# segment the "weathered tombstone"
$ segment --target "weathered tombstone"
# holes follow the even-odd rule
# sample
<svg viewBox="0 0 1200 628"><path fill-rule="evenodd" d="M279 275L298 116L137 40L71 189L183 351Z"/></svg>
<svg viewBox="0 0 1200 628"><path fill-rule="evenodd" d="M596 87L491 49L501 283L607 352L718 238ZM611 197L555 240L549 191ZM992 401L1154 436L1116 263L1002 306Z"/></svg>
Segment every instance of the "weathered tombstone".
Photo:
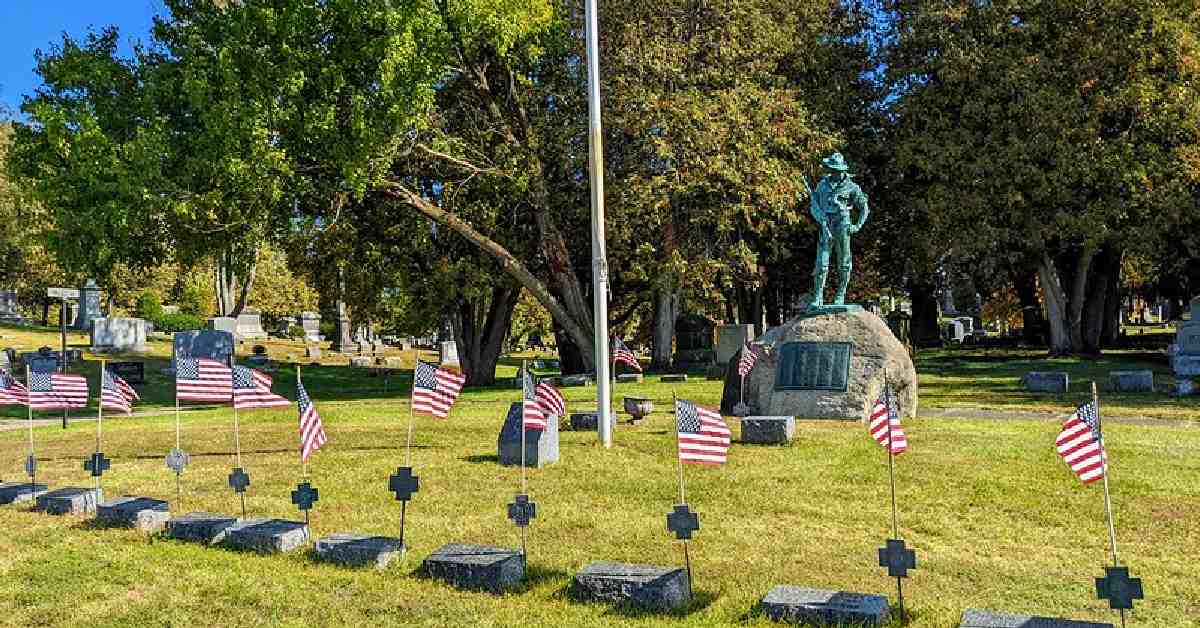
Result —
<svg viewBox="0 0 1200 628"><path fill-rule="evenodd" d="M101 503L97 507L97 518L101 523L117 526L131 527L146 532L155 533L164 529L170 519L169 506L167 501L143 497L129 496L124 496Z"/></svg>
<svg viewBox="0 0 1200 628"><path fill-rule="evenodd" d="M58 515L71 514L85 514L95 512L97 505L103 498L102 491L92 488L66 487L47 492L41 495L37 496L35 509L50 514Z"/></svg>
<svg viewBox="0 0 1200 628"><path fill-rule="evenodd" d="M1196 389L1192 378L1200 375L1200 295L1190 300L1190 320L1177 325L1175 351L1171 358L1171 364L1177 380L1177 395L1189 395Z"/></svg>
<svg viewBox="0 0 1200 628"><path fill-rule="evenodd" d="M28 482L13 483L0 483L0 505L26 502L35 500L39 496L44 494L49 490L46 484L31 484Z"/></svg>
<svg viewBox="0 0 1200 628"><path fill-rule="evenodd" d="M689 315L676 320L676 352L673 359L674 367L681 370L688 370L694 368L705 368L715 362L715 356L713 336L714 330L714 323L702 315Z"/></svg>
<svg viewBox="0 0 1200 628"><path fill-rule="evenodd" d="M138 318L110 318L94 318L91 329L91 347L93 351L140 352L146 350L147 327L145 320Z"/></svg>
<svg viewBox="0 0 1200 628"><path fill-rule="evenodd" d="M207 358L215 360L232 367L235 347L234 335L230 332L219 330L192 330L194 331L175 332L173 340L172 373L177 360L191 358Z"/></svg>
<svg viewBox="0 0 1200 628"><path fill-rule="evenodd" d="M525 430L525 466L539 468L545 465L557 462L559 458L559 439L557 419L547 420L546 430ZM522 409L522 402L513 402L510 407L497 440L498 459L501 465L521 465Z"/></svg>
<svg viewBox="0 0 1200 628"><path fill-rule="evenodd" d="M94 279L88 279L84 285L80 287L79 307L73 327L78 330L90 330L93 320L102 317L100 291Z"/></svg>
<svg viewBox="0 0 1200 628"><path fill-rule="evenodd" d="M108 368L130 385L140 385L145 383L145 364L142 362L113 362L108 364Z"/></svg>
<svg viewBox="0 0 1200 628"><path fill-rule="evenodd" d="M619 383L642 383L644 378L642 373L624 373L616 376L616 381Z"/></svg>
<svg viewBox="0 0 1200 628"><path fill-rule="evenodd" d="M956 343L960 343L964 340L966 335L964 326L961 320L955 319L946 322L943 327L943 339L948 342Z"/></svg>
<svg viewBox="0 0 1200 628"><path fill-rule="evenodd" d="M322 354L320 347L315 345L310 345L305 347L305 357L309 359L319 359Z"/></svg>
<svg viewBox="0 0 1200 628"><path fill-rule="evenodd" d="M385 569L390 562L404 553L404 547L398 538L377 536L367 536L338 533L317 540L314 546L315 555L322 560L348 567L372 566L378 569Z"/></svg>
<svg viewBox="0 0 1200 628"><path fill-rule="evenodd" d="M269 336L262 327L261 314L255 310L245 310L235 318L235 336L244 339L263 339Z"/></svg>
<svg viewBox="0 0 1200 628"><path fill-rule="evenodd" d="M315 312L307 311L301 313L299 318L300 324L304 331L306 341L311 342L316 342L320 341L320 326L321 316Z"/></svg>
<svg viewBox="0 0 1200 628"><path fill-rule="evenodd" d="M1001 613L985 610L969 609L963 612L959 628L1113 628L1113 624L1070 620Z"/></svg>
<svg viewBox="0 0 1200 628"><path fill-rule="evenodd" d="M461 368L459 357L458 349L456 341L451 340L441 342L439 346L439 361L441 366L449 366L457 368Z"/></svg>
<svg viewBox="0 0 1200 628"><path fill-rule="evenodd" d="M683 373L676 373L674 374L666 374L661 377L661 383L683 383L688 381L688 375Z"/></svg>
<svg viewBox="0 0 1200 628"><path fill-rule="evenodd" d="M795 432L795 418L791 416L747 416L740 419L741 428L740 433L741 442L757 444L782 444L792 440Z"/></svg>
<svg viewBox="0 0 1200 628"><path fill-rule="evenodd" d="M1154 392L1154 374L1152 370L1144 370L1116 371L1110 372L1110 381L1114 389L1119 392Z"/></svg>
<svg viewBox="0 0 1200 628"><path fill-rule="evenodd" d="M593 410L584 412L574 413L570 414L570 426L573 431L596 431L598 428L600 412ZM610 410L609 416L611 429L615 429L617 424L617 417L616 413Z"/></svg>
<svg viewBox="0 0 1200 628"><path fill-rule="evenodd" d="M772 589L761 603L764 614L772 621L821 625L839 625L848 624L875 628L883 625L889 615L889 606L886 596L816 589L781 585Z"/></svg>
<svg viewBox="0 0 1200 628"><path fill-rule="evenodd" d="M1066 372L1046 372L1032 371L1025 374L1023 378L1023 382L1027 391L1032 392L1057 393L1061 394L1067 392L1069 387L1069 374Z"/></svg>
<svg viewBox="0 0 1200 628"><path fill-rule="evenodd" d="M202 512L195 512L172 518L167 522L167 535L171 538L184 541L208 544L217 544L223 542L230 527L239 522L238 518L231 516Z"/></svg>
<svg viewBox="0 0 1200 628"><path fill-rule="evenodd" d="M888 327L896 338L903 344L907 346L911 344L911 316L899 308L887 315L886 320Z"/></svg>
<svg viewBox="0 0 1200 628"><path fill-rule="evenodd" d="M207 320L206 330L227 332L232 335L235 339L239 336L237 334L238 328L237 319L232 317L214 317Z"/></svg>
<svg viewBox="0 0 1200 628"><path fill-rule="evenodd" d="M310 537L307 525L302 522L260 518L253 518L238 521L226 529L224 542L226 546L265 554L274 553L285 553L298 548L306 543Z"/></svg>
<svg viewBox="0 0 1200 628"><path fill-rule="evenodd" d="M679 608L689 601L689 584L687 571L681 568L664 567L603 561L591 562L575 575L570 590L572 595L581 600L607 602L661 612Z"/></svg>
<svg viewBox="0 0 1200 628"><path fill-rule="evenodd" d="M521 551L496 547L462 544L448 544L441 547L423 561L420 571L422 576L446 582L457 588L502 593L506 588L519 584L525 577L525 558Z"/></svg>
<svg viewBox="0 0 1200 628"><path fill-rule="evenodd" d="M3 289L0 293L0 322L12 324L20 324L24 322L18 311L17 292Z"/></svg>
<svg viewBox="0 0 1200 628"><path fill-rule="evenodd" d="M749 324L740 324L738 325L722 325L717 327L717 342L715 352L715 358L716 364L723 367L737 354L743 346L754 339L754 326Z"/></svg>

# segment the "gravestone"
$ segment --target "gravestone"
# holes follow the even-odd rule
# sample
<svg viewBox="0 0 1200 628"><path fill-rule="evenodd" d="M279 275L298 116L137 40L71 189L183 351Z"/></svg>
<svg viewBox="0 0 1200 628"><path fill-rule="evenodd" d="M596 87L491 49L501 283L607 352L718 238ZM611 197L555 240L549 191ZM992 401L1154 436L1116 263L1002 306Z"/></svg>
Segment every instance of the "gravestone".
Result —
<svg viewBox="0 0 1200 628"><path fill-rule="evenodd" d="M439 363L443 366L448 366L456 368L461 368L461 364L459 358L458 350L456 341L442 341L439 346Z"/></svg>
<svg viewBox="0 0 1200 628"><path fill-rule="evenodd" d="M56 371L59 367L62 360L62 355L58 352L50 350L48 347L42 347L36 352L27 352L21 354L21 360L24 365L28 366L31 371L38 373L48 373Z"/></svg>
<svg viewBox="0 0 1200 628"><path fill-rule="evenodd" d="M78 310L73 327L78 330L90 330L94 320L102 317L100 291L94 279L88 279L84 285L79 288L80 293Z"/></svg>
<svg viewBox="0 0 1200 628"><path fill-rule="evenodd" d="M309 359L317 359L321 358L322 354L321 348L319 346L311 345L305 347L305 357Z"/></svg>
<svg viewBox="0 0 1200 628"><path fill-rule="evenodd" d="M141 385L145 383L145 363L141 362L113 362L108 364L108 368L130 385Z"/></svg>
<svg viewBox="0 0 1200 628"><path fill-rule="evenodd" d="M545 430L525 430L525 466L539 468L545 465L557 462L559 458L558 419L549 419ZM510 407L497 440L498 459L501 465L521 465L522 407L522 402L513 402Z"/></svg>
<svg viewBox="0 0 1200 628"><path fill-rule="evenodd" d="M137 352L146 351L147 325L145 320L138 318L98 318L93 321L91 331L91 347L93 351Z"/></svg>
<svg viewBox="0 0 1200 628"><path fill-rule="evenodd" d="M170 519L168 502L161 500L143 497L131 496L124 496L98 504L97 509L97 518L101 523L117 526L131 527L144 532L156 533L164 529Z"/></svg>
<svg viewBox="0 0 1200 628"><path fill-rule="evenodd" d="M225 540L228 529L240 521L237 517L223 515L204 512L194 512L169 519L167 526L167 536L174 539L211 545L221 543Z"/></svg>
<svg viewBox="0 0 1200 628"><path fill-rule="evenodd" d="M375 536L366 536L340 533L331 535L317 540L314 547L315 553L319 559L343 566L352 567L372 566L378 569L385 569L390 562L404 553L404 547L398 538Z"/></svg>
<svg viewBox="0 0 1200 628"><path fill-rule="evenodd" d="M1200 295L1190 300L1190 320L1177 325L1175 345L1175 351L1171 356L1171 365L1177 379L1177 395L1189 395L1196 389L1193 378L1200 375Z"/></svg>
<svg viewBox="0 0 1200 628"><path fill-rule="evenodd" d="M600 413L594 410L589 412L574 413L570 414L570 426L573 431L596 431L598 427ZM615 412L610 411L610 428L615 429L617 424L617 416Z"/></svg>
<svg viewBox="0 0 1200 628"><path fill-rule="evenodd" d="M27 482L17 483L13 483L0 483L0 505L5 505L32 501L41 495L45 494L48 490L47 484L31 484Z"/></svg>
<svg viewBox="0 0 1200 628"><path fill-rule="evenodd" d="M876 628L883 625L889 615L889 604L885 596L780 585L772 589L761 603L764 614L773 621L822 625L835 625L848 624Z"/></svg>
<svg viewBox="0 0 1200 628"><path fill-rule="evenodd" d="M212 330L195 330L174 333L171 373L173 373L175 364L178 359L195 358L207 358L215 360L232 367L235 345L234 335L230 331Z"/></svg>
<svg viewBox="0 0 1200 628"><path fill-rule="evenodd" d="M1113 628L1113 624L1070 620L993 612L987 610L969 609L963 612L959 628Z"/></svg>
<svg viewBox="0 0 1200 628"><path fill-rule="evenodd" d="M616 375L616 381L619 383L642 383L644 378L642 373L627 373L623 374Z"/></svg>
<svg viewBox="0 0 1200 628"><path fill-rule="evenodd" d="M589 564L575 575L570 589L573 596L580 600L607 602L655 611L669 611L685 605L689 600L689 585L687 571L681 568L662 567L604 561L597 561Z"/></svg>
<svg viewBox="0 0 1200 628"><path fill-rule="evenodd" d="M763 444L782 444L792 440L795 432L795 419L791 416L746 416L741 419L740 441L744 443Z"/></svg>
<svg viewBox="0 0 1200 628"><path fill-rule="evenodd" d="M565 387L574 387L590 385L593 381L593 376L586 374L577 374L562 377L562 385Z"/></svg>
<svg viewBox="0 0 1200 628"><path fill-rule="evenodd" d="M298 321L296 318L286 316L279 319L277 323L276 336L287 339L290 339L291 330L294 326L298 326Z"/></svg>
<svg viewBox="0 0 1200 628"><path fill-rule="evenodd" d="M456 588L500 593L524 580L526 567L524 555L518 550L487 546L460 544L448 544L441 547L423 561L420 571L421 576L446 582Z"/></svg>
<svg viewBox="0 0 1200 628"><path fill-rule="evenodd" d="M1069 387L1069 374L1065 372L1044 372L1032 371L1025 374L1022 381L1027 391L1032 392L1055 393L1063 394L1067 392Z"/></svg>
<svg viewBox="0 0 1200 628"><path fill-rule="evenodd" d="M320 333L320 326L321 316L315 312L306 311L301 313L299 318L300 324L304 331L304 339L309 342L318 342L321 340Z"/></svg>
<svg viewBox="0 0 1200 628"><path fill-rule="evenodd" d="M207 320L206 326L206 330L226 332L230 334L236 339L237 337L238 326L237 319L232 317L214 317Z"/></svg>
<svg viewBox="0 0 1200 628"><path fill-rule="evenodd" d="M264 339L269 336L262 327L261 314L253 310L245 310L235 318L236 331L235 335L242 339Z"/></svg>
<svg viewBox="0 0 1200 628"><path fill-rule="evenodd" d="M673 358L673 364L676 369L685 370L696 368L705 368L715 362L714 339L714 323L704 316L698 315L689 315L676 320L675 343L676 351Z"/></svg>
<svg viewBox="0 0 1200 628"><path fill-rule="evenodd" d="M238 549L252 551L264 554L289 552L304 545L309 540L309 531L307 525L301 522L262 518L253 518L238 521L227 528L225 532L224 545Z"/></svg>
<svg viewBox="0 0 1200 628"><path fill-rule="evenodd" d="M9 290L0 290L0 322L11 324L20 324L24 323L24 319L20 316L18 309L17 292Z"/></svg>
<svg viewBox="0 0 1200 628"><path fill-rule="evenodd" d="M943 339L948 342L957 343L961 343L965 338L966 334L964 325L959 319L946 321L943 327Z"/></svg>
<svg viewBox="0 0 1200 628"><path fill-rule="evenodd" d="M736 356L743 346L755 338L753 324L740 324L738 325L721 325L717 327L717 342L715 352L715 358L716 364L723 367Z"/></svg>
<svg viewBox="0 0 1200 628"><path fill-rule="evenodd" d="M373 363L372 357L360 356L358 357L350 357L350 367L366 368L371 367Z"/></svg>
<svg viewBox="0 0 1200 628"><path fill-rule="evenodd" d="M896 309L887 315L886 320L887 325L895 337L903 344L907 346L911 344L911 315L900 309Z"/></svg>
<svg viewBox="0 0 1200 628"><path fill-rule="evenodd" d="M962 324L963 332L966 336L974 335L977 329L974 318L969 316L965 316L954 319Z"/></svg>
<svg viewBox="0 0 1200 628"><path fill-rule="evenodd" d="M68 487L46 492L36 498L36 510L56 515L75 514L85 514L95 512L97 505L103 498L102 491L92 488Z"/></svg>
<svg viewBox="0 0 1200 628"><path fill-rule="evenodd" d="M661 377L661 383L683 383L688 381L688 374L677 373L675 374L666 374Z"/></svg>
<svg viewBox="0 0 1200 628"><path fill-rule="evenodd" d="M1154 375L1152 370L1115 371L1110 372L1110 381L1114 389L1119 392L1154 392Z"/></svg>

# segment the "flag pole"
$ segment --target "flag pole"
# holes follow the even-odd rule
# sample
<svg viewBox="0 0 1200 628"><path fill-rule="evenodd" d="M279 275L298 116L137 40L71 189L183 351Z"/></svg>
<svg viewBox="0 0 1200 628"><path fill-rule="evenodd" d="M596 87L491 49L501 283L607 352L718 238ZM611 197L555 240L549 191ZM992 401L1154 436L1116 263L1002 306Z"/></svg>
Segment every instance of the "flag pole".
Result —
<svg viewBox="0 0 1200 628"><path fill-rule="evenodd" d="M673 409L675 420L674 431L676 436L677 452L677 462L679 478L679 501L680 505L686 505L683 466L680 451L678 409L676 392L673 388L672 393ZM682 540L685 565L688 577L688 589L689 599L693 597L692 578L693 578L688 544L688 540L684 539Z"/></svg>
<svg viewBox="0 0 1200 628"><path fill-rule="evenodd" d="M414 357L413 380L410 388L409 409L409 423L407 432L406 447L406 461L405 465L411 469L411 446L414 427L414 410L413 406L415 395L415 388L417 373L420 362L420 354L414 342L413 349ZM399 539L401 547L405 547L404 542L406 523L406 510L407 500L401 500L400 519L400 532Z"/></svg>
<svg viewBox="0 0 1200 628"><path fill-rule="evenodd" d="M178 396L178 383L176 380L175 391L175 449L181 452L181 427L180 408ZM181 482L182 466L176 472L176 485L177 501L181 507ZM178 378L177 372L175 377Z"/></svg>
<svg viewBox="0 0 1200 628"><path fill-rule="evenodd" d="M884 371L885 378L884 397L887 415L887 450L889 469L893 529L893 538L900 540L898 528L898 509L896 495L896 483L894 465L895 456L893 446L892 423L893 401L886 370ZM898 604L902 623L906 621L901 577L896 577Z"/></svg>
<svg viewBox="0 0 1200 628"><path fill-rule="evenodd" d="M527 362L523 359L522 364L522 402L521 425L521 493L527 496L526 459L526 447L525 410L525 405L531 401L527 398L526 383L533 383L531 375L528 369ZM526 534L524 526L518 526L521 538L522 552L523 557L527 556Z"/></svg>
<svg viewBox="0 0 1200 628"><path fill-rule="evenodd" d="M302 468L302 480L308 478L307 461L303 454L303 438L301 438L300 456ZM296 370L296 377L298 386L302 384L301 373L301 366L297 363ZM306 517L306 524L307 522L307 510L305 511Z"/></svg>
<svg viewBox="0 0 1200 628"><path fill-rule="evenodd" d="M232 399L234 411L235 435L235 445L236 467L242 470L242 459L240 445L240 431L238 407L236 403L236 399ZM244 520L247 516L244 490L238 492L240 499L243 517Z"/></svg>
<svg viewBox="0 0 1200 628"><path fill-rule="evenodd" d="M99 399L98 398L96 440L95 451L98 455L101 451L102 435L103 405L104 381L105 376L106 360L102 358L100 363L101 387ZM94 477L96 490L98 495L101 488L101 479L99 474Z"/></svg>
<svg viewBox="0 0 1200 628"><path fill-rule="evenodd" d="M1098 438L1102 457L1103 471L1102 476L1104 497L1113 567L1119 566L1119 560L1118 551L1109 485L1109 472L1107 456L1107 450L1104 443L1104 437L1097 385L1093 380L1091 386L1093 403L1096 409L1096 418ZM1119 609L1122 624L1123 628L1126 623L1125 609Z"/></svg>
<svg viewBox="0 0 1200 628"><path fill-rule="evenodd" d="M599 413L609 413L612 401L608 370L609 365L608 299L609 295L605 227L603 136L601 114L597 1L585 0L585 32L588 87L589 135L589 180L591 212L593 299L594 307L594 333L597 392L597 406ZM598 431L603 448L612 448L612 427L606 414L602 414L605 420L598 421Z"/></svg>
<svg viewBox="0 0 1200 628"><path fill-rule="evenodd" d="M33 427L32 389L31 372L30 365L26 364L26 399L28 422L28 432L29 454L27 461L27 473L30 478L30 492L31 498L36 494L36 461L34 444Z"/></svg>

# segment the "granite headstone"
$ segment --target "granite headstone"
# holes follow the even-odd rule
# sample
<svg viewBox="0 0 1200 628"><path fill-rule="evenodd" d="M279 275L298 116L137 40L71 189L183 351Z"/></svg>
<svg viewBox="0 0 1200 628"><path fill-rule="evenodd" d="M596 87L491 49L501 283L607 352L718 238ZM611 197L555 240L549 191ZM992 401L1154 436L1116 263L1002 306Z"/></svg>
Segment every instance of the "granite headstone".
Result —
<svg viewBox="0 0 1200 628"><path fill-rule="evenodd" d="M575 575L571 587L571 593L574 597L587 601L597 601L628 605L643 609L658 611L669 611L685 605L689 600L689 586L687 570L679 568L601 561L589 563Z"/></svg>
<svg viewBox="0 0 1200 628"><path fill-rule="evenodd" d="M782 585L772 589L762 601L762 609L767 617L775 622L804 623L823 625L834 625L849 624L876 628L883 625L889 614L888 600L884 596L838 591L824 590Z"/></svg>
<svg viewBox="0 0 1200 628"><path fill-rule="evenodd" d="M546 430L525 430L525 466L538 468L559 461L559 444L558 419L547 420ZM510 407L497 440L498 457L501 465L521 465L522 407L521 402L513 402Z"/></svg>
<svg viewBox="0 0 1200 628"><path fill-rule="evenodd" d="M506 588L519 584L525 577L525 558L521 551L497 547L463 544L448 544L441 547L423 561L420 571L421 575L446 582L457 588L502 593Z"/></svg>

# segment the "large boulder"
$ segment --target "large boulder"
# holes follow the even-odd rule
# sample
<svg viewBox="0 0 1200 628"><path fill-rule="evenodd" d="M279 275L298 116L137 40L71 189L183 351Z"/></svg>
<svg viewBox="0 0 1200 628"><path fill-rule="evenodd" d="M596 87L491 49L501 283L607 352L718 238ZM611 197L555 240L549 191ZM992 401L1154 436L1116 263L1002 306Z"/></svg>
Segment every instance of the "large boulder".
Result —
<svg viewBox="0 0 1200 628"><path fill-rule="evenodd" d="M800 316L767 331L754 345L760 357L745 381L745 401L751 414L808 418L864 420L883 389L885 377L891 382L901 414L908 417L916 414L918 403L916 372L909 354L882 319L868 312L860 310ZM726 378L723 406L738 397L739 380L735 361L731 361ZM779 372L781 366L785 367L783 378Z"/></svg>

